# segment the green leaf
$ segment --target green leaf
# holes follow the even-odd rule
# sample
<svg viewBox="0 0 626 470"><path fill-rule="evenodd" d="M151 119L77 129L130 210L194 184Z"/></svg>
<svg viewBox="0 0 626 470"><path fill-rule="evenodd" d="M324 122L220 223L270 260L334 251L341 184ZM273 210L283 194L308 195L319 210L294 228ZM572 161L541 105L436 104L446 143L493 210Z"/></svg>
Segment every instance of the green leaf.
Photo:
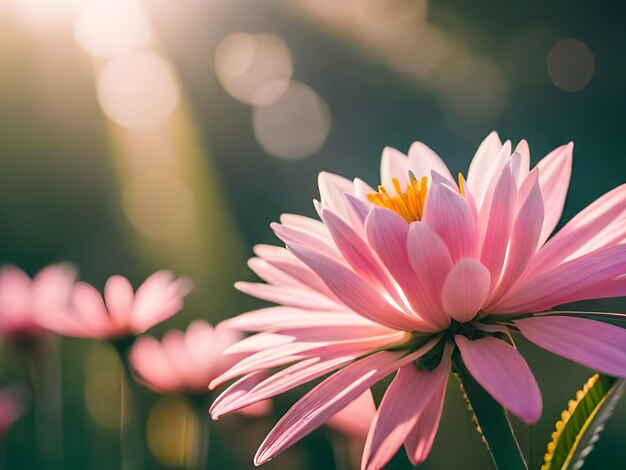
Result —
<svg viewBox="0 0 626 470"><path fill-rule="evenodd" d="M549 470L573 468L578 469L582 467L584 460L592 450L594 445L603 429L606 422L613 413L615 406L622 394L625 384L625 380L595 373L584 385L582 389L577 392L575 398L568 403L568 408L561 413L561 419L556 423L551 442L548 443L542 470Z"/></svg>
<svg viewBox="0 0 626 470"><path fill-rule="evenodd" d="M461 385L462 390L470 411L473 415L473 420L489 451L497 469L515 470L519 469L524 470L528 468L510 423L506 410L487 392L475 380L466 368L457 352L453 358L453 365L455 373Z"/></svg>

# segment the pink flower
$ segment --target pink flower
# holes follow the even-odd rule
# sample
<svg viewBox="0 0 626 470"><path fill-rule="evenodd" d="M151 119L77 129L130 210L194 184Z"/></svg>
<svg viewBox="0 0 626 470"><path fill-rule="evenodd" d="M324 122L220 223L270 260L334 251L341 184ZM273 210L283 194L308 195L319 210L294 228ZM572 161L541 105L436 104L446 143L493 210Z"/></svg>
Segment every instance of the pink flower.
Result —
<svg viewBox="0 0 626 470"><path fill-rule="evenodd" d="M209 394L208 386L211 380L230 368L242 355L223 355L224 351L242 339L242 334L238 331L212 327L207 321L197 320L190 324L186 331L172 330L165 334L161 341L149 336L144 336L137 339L130 352L131 364L142 382L158 393L188 392L194 394ZM258 402L245 409L249 415L265 414L269 409L269 402Z"/></svg>
<svg viewBox="0 0 626 470"><path fill-rule="evenodd" d="M183 297L191 290L191 282L185 278L174 279L171 272L163 270L153 274L134 292L130 282L124 277L117 275L110 277L105 284L104 297L92 286L83 282L76 283L71 294L69 307L60 309L40 317L39 322L44 328L62 335L103 340L117 339L142 333L153 326L169 318L181 310L183 305Z"/></svg>
<svg viewBox="0 0 626 470"><path fill-rule="evenodd" d="M0 436L2 436L11 428L14 423L22 417L26 410L26 405L24 399L24 393L25 391L21 385L11 385L0 389Z"/></svg>
<svg viewBox="0 0 626 470"><path fill-rule="evenodd" d="M268 283L237 283L240 291L280 305L249 312L225 322L228 327L257 332L234 347L248 356L212 382L213 387L241 375L217 400L211 411L214 418L331 373L292 407L264 440L254 460L257 465L268 461L340 411L378 381L396 372L372 422L363 456L363 469L381 468L403 444L413 465L422 462L428 455L438 428L452 354L458 354L471 375L501 404L527 424L538 420L543 409L540 391L528 365L512 343L492 333L518 333L547 350L612 376L626 377L626 331L612 325L576 316L577 312L550 312L551 307L580 300L626 295L626 184L593 202L548 241L561 216L570 179L573 144L564 145L551 152L530 171L528 145L523 140L512 153L510 141L502 144L495 131L484 140L472 161L466 182L460 174L457 183L441 159L423 143L415 142L406 155L388 147L382 154L381 185L375 190L363 182L322 172L319 179L321 202L315 204L322 222L289 213L271 227L288 248L257 246L249 267ZM278 367L283 368L259 383L258 375Z"/></svg>
<svg viewBox="0 0 626 470"><path fill-rule="evenodd" d="M39 316L66 306L75 281L75 270L66 265L58 264L43 269L31 280L28 275L18 268L11 266L5 266L0 269L0 335L7 337L37 335L43 331L36 322Z"/></svg>

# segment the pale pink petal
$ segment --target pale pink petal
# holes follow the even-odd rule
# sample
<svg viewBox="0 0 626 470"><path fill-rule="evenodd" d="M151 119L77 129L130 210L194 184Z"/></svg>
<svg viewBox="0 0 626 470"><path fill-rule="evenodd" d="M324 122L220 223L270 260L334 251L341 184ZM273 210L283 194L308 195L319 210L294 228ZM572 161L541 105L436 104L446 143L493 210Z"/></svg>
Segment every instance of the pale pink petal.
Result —
<svg viewBox="0 0 626 470"><path fill-rule="evenodd" d="M265 260L260 258L250 258L247 263L249 268L260 278L267 283L278 286L295 287L308 290L308 287L303 284Z"/></svg>
<svg viewBox="0 0 626 470"><path fill-rule="evenodd" d="M512 175L518 187L519 187L530 172L530 152L528 144L526 140L521 140L515 149L513 154L511 157L511 167Z"/></svg>
<svg viewBox="0 0 626 470"><path fill-rule="evenodd" d="M71 302L71 312L67 315L75 315L74 319L79 323L83 323L94 337L106 339L111 335L118 333L122 334L122 330L117 330L110 317L107 311L103 300L99 292L92 286L84 282L80 282L75 285L72 295ZM66 334L62 331L54 330L61 334Z"/></svg>
<svg viewBox="0 0 626 470"><path fill-rule="evenodd" d="M545 210L545 216L540 239L540 245L544 243L557 225L562 215L572 170L572 163L573 143L570 143L557 148L542 159L537 165L539 172L539 181L544 202Z"/></svg>
<svg viewBox="0 0 626 470"><path fill-rule="evenodd" d="M365 201L367 195L376 192L370 185L366 183L362 180L356 177L353 182L354 184L354 196L360 200ZM344 194L344 199L347 199L348 194Z"/></svg>
<svg viewBox="0 0 626 470"><path fill-rule="evenodd" d="M50 308L63 308L67 307L76 278L76 269L70 265L66 264L55 264L42 269L33 279L32 284L33 307L38 314Z"/></svg>
<svg viewBox="0 0 626 470"><path fill-rule="evenodd" d="M537 249L544 217L544 211L543 202L536 171L530 174L525 183L531 188L526 198L521 205L512 229L505 267L501 278L489 302L487 309L491 309L491 305L497 303L514 285L522 275ZM524 192L523 187L520 192Z"/></svg>
<svg viewBox="0 0 626 470"><path fill-rule="evenodd" d="M441 294L445 280L453 265L448 249L439 236L427 225L421 222L415 222L410 225L407 243L408 257L409 262L416 275L415 280L416 288L419 288L425 307L433 316L437 315L439 319L437 324L445 325L449 320L448 315L444 312Z"/></svg>
<svg viewBox="0 0 626 470"><path fill-rule="evenodd" d="M319 220L297 214L283 213L280 217L280 223L289 228L305 232L319 239L330 242L331 240L328 230L323 223Z"/></svg>
<svg viewBox="0 0 626 470"><path fill-rule="evenodd" d="M538 312L560 304L581 300L580 294L584 294L588 298L595 298L594 288L598 289L598 296L605 296L605 283L610 283L612 287L613 279L624 273L626 262L626 244L621 244L593 252L562 264L553 269L543 273L528 281L517 286L504 298L489 310L503 313L522 312Z"/></svg>
<svg viewBox="0 0 626 470"><path fill-rule="evenodd" d="M463 362L476 381L502 405L528 424L536 422L540 418L542 409L542 398L536 381L526 362L517 350L505 341L489 336L472 341L462 335L456 335L455 340L460 351Z"/></svg>
<svg viewBox="0 0 626 470"><path fill-rule="evenodd" d="M618 243L626 238L626 185L622 185L607 193L595 201L578 214L547 242L535 257L528 269L525 278L532 278L538 273L545 271L566 260Z"/></svg>
<svg viewBox="0 0 626 470"><path fill-rule="evenodd" d="M626 378L626 329L589 319L555 315L549 315L518 320L514 322L522 334L530 341L551 352L608 375Z"/></svg>
<svg viewBox="0 0 626 470"><path fill-rule="evenodd" d="M391 147L386 147L383 151L381 159L381 184L388 188L393 186L392 178L397 178L401 187L405 187L409 182L409 171L411 168L409 160L407 156L401 152Z"/></svg>
<svg viewBox="0 0 626 470"><path fill-rule="evenodd" d="M438 339L436 338L417 351L403 356L404 352L381 351L366 357L342 369L318 385L297 402L283 417L264 440L255 457L254 464L259 465L273 458L285 449L321 425L359 396L372 385L386 376L429 351Z"/></svg>
<svg viewBox="0 0 626 470"><path fill-rule="evenodd" d="M455 190L444 184L433 181L426 200L422 221L436 232L446 245L454 262L462 258L474 256L476 247L474 219L471 211L465 199Z"/></svg>
<svg viewBox="0 0 626 470"><path fill-rule="evenodd" d="M300 244L306 246L310 249L330 257L344 263L343 257L340 254L330 236L322 238L316 236L311 232L275 223L269 225L278 238L287 245L292 244Z"/></svg>
<svg viewBox="0 0 626 470"><path fill-rule="evenodd" d="M494 284L499 280L505 259L513 222L516 192L515 182L509 166L504 166L493 191L486 199L480 211L480 231L485 235L481 237L481 263L487 267L491 274L491 279Z"/></svg>
<svg viewBox="0 0 626 470"><path fill-rule="evenodd" d="M364 470L377 470L384 467L402 445L424 410L442 384L447 380L450 354L445 354L440 365L432 372L421 370L411 363L400 368L396 376L383 397L369 432L363 455L361 467Z"/></svg>
<svg viewBox="0 0 626 470"><path fill-rule="evenodd" d="M504 162L505 155L502 151L503 145L497 133L493 131L483 140L471 162L468 173L467 183L478 203L479 207L482 203L483 198L491 181L491 179L497 172Z"/></svg>
<svg viewBox="0 0 626 470"><path fill-rule="evenodd" d="M243 353L248 355L270 348L294 342L295 338L287 335L268 332L263 332L245 338L227 347L222 353L226 355L237 354L241 354Z"/></svg>
<svg viewBox="0 0 626 470"><path fill-rule="evenodd" d="M261 381L257 381L252 387L248 387L250 374L241 378L219 396L211 407L210 411L212 418L217 420L220 416L283 393L305 383L314 380L347 364L358 356L353 354L323 359L316 357L306 359L281 370Z"/></svg>
<svg viewBox="0 0 626 470"><path fill-rule="evenodd" d="M254 387L266 377L266 371L255 371L241 378L232 384L215 399L211 405L209 412L213 420L218 420L223 414L237 410L239 407L232 405L247 395Z"/></svg>
<svg viewBox="0 0 626 470"><path fill-rule="evenodd" d="M424 408L417 421L407 436L404 443L406 454L413 465L417 465L423 462L428 456L432 447L439 425L444 405L447 380L442 380L440 385Z"/></svg>
<svg viewBox="0 0 626 470"><path fill-rule="evenodd" d="M376 408L372 394L370 390L366 390L362 394L333 416L325 424L346 435L359 439L365 440L368 434L369 429L376 413Z"/></svg>
<svg viewBox="0 0 626 470"><path fill-rule="evenodd" d="M470 258L463 258L452 269L448 275L444 284L442 292L442 299L444 308L447 314L456 320L462 323L470 321L480 311L488 296L491 283L491 279L489 271L479 262Z"/></svg>
<svg viewBox="0 0 626 470"><path fill-rule="evenodd" d="M344 197L348 219L354 228L361 234L363 234L363 232L365 221L369 213L373 206L371 203L351 195L345 194Z"/></svg>
<svg viewBox="0 0 626 470"><path fill-rule="evenodd" d="M258 402L243 408L239 410L242 415L253 418L263 416L269 413L272 409L272 405L271 401L268 400L264 401Z"/></svg>
<svg viewBox="0 0 626 470"><path fill-rule="evenodd" d="M130 322L130 316L132 312L134 300L134 291L129 281L123 276L116 275L109 278L105 284L104 291L104 297L108 311L114 322L121 327L126 327Z"/></svg>
<svg viewBox="0 0 626 470"><path fill-rule="evenodd" d="M207 390L211 377L206 374L206 370L202 371L199 366L195 361L194 357L190 355L185 345L184 334L179 330L169 330L163 337L161 341L161 345L166 356L173 368L182 379L186 390L203 392Z"/></svg>
<svg viewBox="0 0 626 470"><path fill-rule="evenodd" d="M291 287L277 286L259 283L241 282L236 282L235 288L247 294L266 301L293 307L308 309L323 310L336 310L342 307L334 301L323 295L308 289ZM314 256L322 256L317 254Z"/></svg>
<svg viewBox="0 0 626 470"><path fill-rule="evenodd" d="M137 372L140 378L147 386L160 393L170 393L182 389L183 385L182 378L165 355L160 343L153 337L145 336L137 339L132 348L130 354L130 360L134 370Z"/></svg>
<svg viewBox="0 0 626 470"><path fill-rule="evenodd" d="M352 194L354 193L354 186L352 181L338 175L321 171L318 178L318 183L322 207L329 209L345 217L346 213L343 196L345 193Z"/></svg>
<svg viewBox="0 0 626 470"><path fill-rule="evenodd" d="M366 231L369 243L373 248L398 283L414 311L418 313L424 320L441 328L447 327L449 321L430 308L427 297L423 295L424 283L418 280L416 274L408 261L409 257L407 249L409 226L406 221L394 212L384 208L376 207L371 210L366 222Z"/></svg>
<svg viewBox="0 0 626 470"><path fill-rule="evenodd" d="M31 304L31 280L28 275L16 267L10 266L5 266L0 269L0 331L6 334L23 330L28 330L32 328L34 319Z"/></svg>
<svg viewBox="0 0 626 470"><path fill-rule="evenodd" d="M415 330L429 331L429 326L414 315L407 315L392 305L382 296L380 292L359 277L347 268L328 258L301 247L290 247L293 253L309 266L318 275L343 303L357 313L375 322L395 329L411 331Z"/></svg>
<svg viewBox="0 0 626 470"><path fill-rule="evenodd" d="M455 181L446 165L438 155L429 147L421 142L417 141L410 146L408 153L408 157L410 168L418 179L423 176L430 176L433 170L448 180L454 183Z"/></svg>
<svg viewBox="0 0 626 470"><path fill-rule="evenodd" d="M381 265L379 261L375 256L370 247L344 220L332 212L325 210L322 213L322 217L343 257L357 274L374 286L378 286L383 289L398 302L400 302L395 286L391 278Z"/></svg>

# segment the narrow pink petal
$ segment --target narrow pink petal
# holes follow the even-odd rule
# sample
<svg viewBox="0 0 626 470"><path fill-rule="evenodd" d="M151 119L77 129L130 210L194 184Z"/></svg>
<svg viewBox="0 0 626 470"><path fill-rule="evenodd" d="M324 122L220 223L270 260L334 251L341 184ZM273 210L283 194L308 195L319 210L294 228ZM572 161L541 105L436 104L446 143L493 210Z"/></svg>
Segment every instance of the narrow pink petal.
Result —
<svg viewBox="0 0 626 470"><path fill-rule="evenodd" d="M298 327L311 327L318 326L324 328L331 328L334 326L371 324L371 321L366 319L347 309L343 311L318 311L306 310L289 307L269 307L249 312L248 312L226 320L222 323L225 327L247 331L260 331L276 329L282 329Z"/></svg>
<svg viewBox="0 0 626 470"><path fill-rule="evenodd" d="M298 214L284 213L280 215L280 223L286 227L308 233L317 238L323 240L330 242L331 239L328 230L323 223L319 220Z"/></svg>
<svg viewBox="0 0 626 470"><path fill-rule="evenodd" d="M71 302L71 308L72 312L68 315L75 315L75 321L84 323L94 336L105 338L114 333L115 328L107 311L103 300L99 292L92 286L84 282L80 282L75 285L72 295Z"/></svg>
<svg viewBox="0 0 626 470"><path fill-rule="evenodd" d="M166 356L160 343L154 337L144 336L136 340L130 352L130 360L133 368L138 374L142 382L159 393L170 393L182 389L183 385L182 378Z"/></svg>
<svg viewBox="0 0 626 470"><path fill-rule="evenodd" d="M33 306L38 313L47 308L66 308L76 279L76 270L73 266L63 263L49 266L39 271L32 281L32 286Z"/></svg>
<svg viewBox="0 0 626 470"><path fill-rule="evenodd" d="M238 354L245 354L249 355L263 350L290 343L294 342L294 338L286 335L268 332L265 332L249 336L231 345L221 353L225 355Z"/></svg>
<svg viewBox="0 0 626 470"><path fill-rule="evenodd" d="M320 277L342 302L354 311L366 318L383 325L400 330L413 331L428 331L426 324L415 316L405 314L387 301L378 290L368 284L347 268L328 258L301 247L290 247L293 253L309 266Z"/></svg>
<svg viewBox="0 0 626 470"><path fill-rule="evenodd" d="M425 307L433 316L437 315L439 319L437 324L445 324L450 319L444 310L441 295L444 283L449 272L453 266L449 252L445 244L437 234L427 225L421 222L415 222L410 225L407 243L408 256L409 262L416 275L415 282L416 286L420 291Z"/></svg>
<svg viewBox="0 0 626 470"><path fill-rule="evenodd" d="M369 429L376 413L376 408L371 390L367 390L340 411L329 419L325 424L350 437L365 440L368 434Z"/></svg>
<svg viewBox="0 0 626 470"><path fill-rule="evenodd" d="M557 148L542 159L537 165L539 172L539 180L545 208L545 216L540 239L540 245L544 243L552 232L560 220L563 210L571 176L572 164L573 143L570 143Z"/></svg>
<svg viewBox="0 0 626 470"><path fill-rule="evenodd" d="M357 232L352 229L344 220L332 212L325 210L322 213L322 217L343 257L358 275L373 284L383 289L398 302L400 302L395 285L387 272L383 268L370 247Z"/></svg>
<svg viewBox="0 0 626 470"><path fill-rule="evenodd" d="M354 355L343 355L323 360L318 357L303 360L279 371L269 377L257 382L250 387L244 384L248 384L250 375L241 378L219 396L211 407L210 412L214 420L223 415L283 393L305 383L314 380L347 364L358 356Z"/></svg>
<svg viewBox="0 0 626 470"><path fill-rule="evenodd" d="M245 396L261 381L266 377L266 371L255 371L241 378L232 384L217 397L210 406L209 413L213 420L218 420L222 415L240 408L231 405L235 402Z"/></svg>
<svg viewBox="0 0 626 470"><path fill-rule="evenodd" d="M542 409L542 398L536 381L526 362L516 349L505 341L490 336L472 341L462 335L456 335L455 340L459 349L463 362L476 381L502 405L528 424L536 422L540 418Z"/></svg>
<svg viewBox="0 0 626 470"><path fill-rule="evenodd" d="M268 461L328 420L360 395L372 385L396 370L418 358L430 350L439 338L435 338L419 350L407 355L399 351L380 351L364 358L347 366L322 382L303 397L288 411L267 436L255 456L255 465L259 465Z"/></svg>
<svg viewBox="0 0 626 470"><path fill-rule="evenodd" d="M495 185L493 193L486 199L480 211L480 231L485 235L480 237L482 241L481 252L481 263L487 267L491 274L491 279L494 284L499 280L504 263L513 222L516 192L515 182L509 166L505 166L502 171Z"/></svg>
<svg viewBox="0 0 626 470"><path fill-rule="evenodd" d="M620 275L624 274L626 262L626 244L621 244L593 252L562 264L553 269L545 272L528 281L517 286L504 298L489 310L503 313L522 312L535 312L542 311L560 304L580 300L582 295L589 299L595 298L594 287L598 287L598 293L600 297L604 296L607 282L612 285L613 279Z"/></svg>
<svg viewBox="0 0 626 470"><path fill-rule="evenodd" d="M433 181L426 200L422 221L436 232L446 245L454 262L461 258L474 256L476 247L474 219L471 211L465 199L455 190L444 184Z"/></svg>
<svg viewBox="0 0 626 470"><path fill-rule="evenodd" d="M406 221L394 212L384 208L376 207L371 210L366 222L366 230L368 241L402 289L412 308L416 312L426 321L443 329L448 326L449 320L431 309L423 293L424 287L410 264L407 248L409 226Z"/></svg>
<svg viewBox="0 0 626 470"><path fill-rule="evenodd" d="M404 443L406 452L409 459L413 465L417 465L425 461L429 454L433 444L439 425L444 405L447 380L442 380L440 386L434 393L431 399L424 408L417 421L407 436Z"/></svg>
<svg viewBox="0 0 626 470"><path fill-rule="evenodd" d="M235 288L247 294L267 301L298 308L324 310L336 310L341 307L335 301L308 289L292 287L276 286L260 283L236 282Z"/></svg>
<svg viewBox="0 0 626 470"><path fill-rule="evenodd" d="M455 182L455 178L453 178L447 166L437 154L429 147L421 142L417 141L410 146L408 153L408 158L411 171L419 178L423 176L430 176L433 170L451 182Z"/></svg>
<svg viewBox="0 0 626 470"><path fill-rule="evenodd" d="M362 234L365 221L373 205L370 203L357 197L351 195L345 194L344 197L348 219L354 228Z"/></svg>
<svg viewBox="0 0 626 470"><path fill-rule="evenodd" d="M522 334L530 341L551 352L608 375L626 378L626 329L589 319L555 315L519 319L514 322Z"/></svg>
<svg viewBox="0 0 626 470"><path fill-rule="evenodd" d="M320 238L311 232L275 223L269 225L278 238L286 244L299 244L307 246L308 248L337 260L337 261L344 262L343 258L337 249L331 237Z"/></svg>
<svg viewBox="0 0 626 470"><path fill-rule="evenodd" d="M530 174L525 184L529 185L528 195L522 203L512 228L506 263L502 276L490 300L488 309L512 288L522 275L537 250L539 239L544 218L543 202L536 171ZM522 187L520 194L524 192Z"/></svg>
<svg viewBox="0 0 626 470"><path fill-rule="evenodd" d="M368 194L374 193L375 191L370 185L366 183L362 180L356 177L353 182L354 184L354 196L360 200L365 201ZM344 193L344 199L346 199L348 195Z"/></svg>
<svg viewBox="0 0 626 470"><path fill-rule="evenodd" d="M408 173L411 168L408 157L400 151L390 147L386 147L383 151L381 159L381 184L388 188L393 186L392 178L397 178L402 188L409 183L409 177Z"/></svg>
<svg viewBox="0 0 626 470"><path fill-rule="evenodd" d="M134 291L129 281L123 276L116 275L109 278L105 284L104 291L104 297L108 311L116 324L122 327L126 327L129 323L129 318L132 312L134 300Z"/></svg>
<svg viewBox="0 0 626 470"><path fill-rule="evenodd" d="M528 144L526 140L521 140L515 149L513 154L511 157L511 169L513 177L518 187L519 187L530 172L530 152Z"/></svg>
<svg viewBox="0 0 626 470"><path fill-rule="evenodd" d="M452 269L448 275L444 284L442 292L442 298L445 311L453 318L462 323L467 322L476 316L483 306L488 296L491 283L491 279L489 271L479 262L470 258L463 258Z"/></svg>
<svg viewBox="0 0 626 470"><path fill-rule="evenodd" d="M478 203L479 208L493 176L497 174L494 169L499 169L504 160L504 154L502 152L503 145L497 133L493 131L483 140L471 162L468 173L467 183Z"/></svg>
<svg viewBox="0 0 626 470"><path fill-rule="evenodd" d="M442 358L442 363L432 372L421 370L411 363L400 368L396 376L387 390L380 404L375 418L370 429L364 451L361 466L362 470L377 470L383 468L395 454L402 445L436 392L447 379L449 367L449 353Z"/></svg>
<svg viewBox="0 0 626 470"><path fill-rule="evenodd" d="M343 216L346 214L343 196L345 193L352 194L354 193L354 185L350 180L335 174L324 172L320 172L318 179L318 183L322 207L329 209Z"/></svg>
<svg viewBox="0 0 626 470"><path fill-rule="evenodd" d="M534 258L532 263L529 267L525 277L530 278L557 265L561 262L622 241L626 238L626 224L623 219L626 214L626 185L621 185L595 201L578 214L550 239Z"/></svg>

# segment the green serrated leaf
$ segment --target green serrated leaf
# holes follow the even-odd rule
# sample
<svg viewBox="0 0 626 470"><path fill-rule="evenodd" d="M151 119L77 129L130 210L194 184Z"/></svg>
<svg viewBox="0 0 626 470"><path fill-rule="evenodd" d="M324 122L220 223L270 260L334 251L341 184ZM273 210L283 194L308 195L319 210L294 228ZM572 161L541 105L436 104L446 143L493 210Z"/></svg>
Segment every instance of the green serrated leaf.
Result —
<svg viewBox="0 0 626 470"><path fill-rule="evenodd" d="M478 384L463 364L457 352L453 358L453 365L455 374L459 380L465 398L474 421L481 436L491 455L493 461L497 469L516 470L528 470L527 465L513 431L506 410L487 392Z"/></svg>
<svg viewBox="0 0 626 470"><path fill-rule="evenodd" d="M601 374L595 374L584 385L582 389L577 392L575 398L568 403L568 408L561 413L561 419L556 423L551 442L548 443L542 470L551 470L572 468L579 469L584 464L584 459L591 451L605 423L612 414L624 388L625 381Z"/></svg>

